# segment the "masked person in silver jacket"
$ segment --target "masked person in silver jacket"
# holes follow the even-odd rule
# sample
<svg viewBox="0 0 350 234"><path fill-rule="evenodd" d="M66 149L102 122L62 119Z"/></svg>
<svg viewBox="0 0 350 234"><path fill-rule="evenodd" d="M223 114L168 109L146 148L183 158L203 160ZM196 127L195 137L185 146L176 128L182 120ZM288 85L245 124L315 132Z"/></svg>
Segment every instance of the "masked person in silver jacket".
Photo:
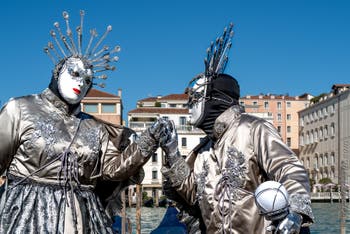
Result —
<svg viewBox="0 0 350 234"><path fill-rule="evenodd" d="M262 119L245 113L242 107L238 103L240 91L237 81L229 75L223 73L225 65L220 64L220 51L225 51L230 44L220 44L220 41L228 41L225 35L220 39L216 48L208 50L208 58L205 72L199 75L192 80L187 90L189 95L188 105L191 116L191 123L205 132L207 136L184 160L180 155L177 146L177 135L173 125L166 127L173 132L161 145L166 154L166 162L162 170L166 180L164 186L165 194L171 199L175 200L182 211L180 217L183 222L187 224L189 233L217 233L252 234L265 233L269 230L278 233L298 233L302 231L309 232L308 228L301 228L313 224L313 215L310 202L309 189L309 181L306 171L296 156L283 141L273 125ZM277 181L284 185L289 194L289 205L287 215L282 216L277 213L264 217L255 202L254 192L260 184L268 180ZM273 220L272 226L269 220Z"/></svg>
<svg viewBox="0 0 350 234"><path fill-rule="evenodd" d="M85 113L80 111L80 103L91 88L97 78L93 60L108 66L109 61L104 57L100 60L89 57L89 52L85 55L80 54L81 48L76 44L71 43L64 56L56 64L49 87L39 94L20 97L10 99L0 112L0 173L6 172L8 180L6 189L1 198L0 221L0 233L112 233L112 220L108 214L115 215L119 206L118 201L120 193L125 186L141 182L143 178L142 167L158 147L159 140L162 135L163 122L158 121L138 137L130 129L120 126L109 124L99 120ZM70 16L64 11L65 20ZM105 207L113 213L106 212ZM109 198L105 201L99 198Z"/></svg>

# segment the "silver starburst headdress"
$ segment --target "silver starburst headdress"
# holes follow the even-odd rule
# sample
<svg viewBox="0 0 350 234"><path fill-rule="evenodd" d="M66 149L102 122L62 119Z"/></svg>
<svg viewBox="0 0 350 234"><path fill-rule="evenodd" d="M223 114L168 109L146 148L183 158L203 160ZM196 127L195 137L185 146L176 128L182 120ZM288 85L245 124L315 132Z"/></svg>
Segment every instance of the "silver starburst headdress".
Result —
<svg viewBox="0 0 350 234"><path fill-rule="evenodd" d="M90 65L93 72L93 78L106 80L107 76L106 74L98 75L95 74L109 70L114 71L116 66L111 66L110 63L118 61L119 57L114 54L119 52L121 48L118 45L111 49L105 45L100 49L99 48L101 44L108 34L112 29L112 25L109 25L104 33L93 46L93 40L99 36L94 28L90 30L90 38L88 44L84 50L83 47L83 25L85 12L81 9L80 14L80 25L76 28L77 36L77 42L74 41L73 37L73 33L70 27L69 20L69 14L65 11L63 12L63 16L66 26L66 36L62 31L58 22L54 23L55 30L51 30L50 33L56 45L56 48L52 42L48 42L47 46L44 48L44 52L48 55L55 65L59 63L62 60L71 57L77 57L88 63ZM105 87L103 83L93 83L101 87Z"/></svg>
<svg viewBox="0 0 350 234"><path fill-rule="evenodd" d="M215 42L211 41L210 46L207 50L207 55L204 61L205 65L205 76L210 77L215 77L215 75L219 74L224 73L228 60L228 54L230 49L232 45L231 39L233 36L233 23L229 23L231 24L229 26L224 28L223 34L215 40Z"/></svg>

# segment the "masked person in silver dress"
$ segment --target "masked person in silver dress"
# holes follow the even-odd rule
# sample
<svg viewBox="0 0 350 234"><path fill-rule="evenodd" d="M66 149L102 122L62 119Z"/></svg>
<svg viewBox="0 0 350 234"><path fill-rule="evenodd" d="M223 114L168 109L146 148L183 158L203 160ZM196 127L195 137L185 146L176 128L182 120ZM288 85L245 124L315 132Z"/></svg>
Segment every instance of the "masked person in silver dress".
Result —
<svg viewBox="0 0 350 234"><path fill-rule="evenodd" d="M45 50L56 64L49 87L39 94L13 98L8 101L0 112L0 173L6 172L8 180L6 189L1 198L0 221L0 233L112 233L112 220L104 208L119 209L118 197L124 186L141 182L143 178L142 167L158 147L159 140L162 135L163 122L159 121L137 137L131 129L106 123L80 111L80 103L99 77L97 73L102 65L102 70L115 70L108 63L116 61L117 57L112 58L111 54L120 50L117 46L110 52L106 46L98 53L96 49L106 35L111 29L111 25L94 48L89 44L84 55L81 43L82 31L82 22L78 29L78 43L74 43L68 22L69 16L65 11L63 15L67 23L67 36L63 35L58 23L54 23L56 30L50 32L56 42L56 48L51 42ZM100 201L99 194L102 198L111 195L107 201ZM96 36L96 32L92 29L91 42ZM59 33L62 42L58 41L55 32ZM111 186L116 189L112 194ZM81 10L81 19L85 15ZM114 214L117 210L110 210Z"/></svg>
<svg viewBox="0 0 350 234"><path fill-rule="evenodd" d="M238 82L231 76L223 73L228 60L227 53L231 46L232 24L216 42L211 44L205 63L206 67L205 72L197 76L191 81L187 91L189 95L188 105L191 116L191 124L203 130L207 136L192 151L185 159L180 156L177 146L177 134L172 123L167 128L173 133L160 145L166 154L166 162L162 170L166 180L164 186L165 194L171 199L175 200L182 211L180 218L187 225L189 233L213 233L256 234L274 230L278 233L297 233L313 223L313 216L309 194L309 182L307 173L295 154L287 147L272 124L260 118L244 113L244 109L239 104L240 90ZM289 204L287 212L283 216L277 212L264 217L255 202L254 192L260 184L268 180L277 181L284 185L289 194ZM272 226L269 220L273 220Z"/></svg>

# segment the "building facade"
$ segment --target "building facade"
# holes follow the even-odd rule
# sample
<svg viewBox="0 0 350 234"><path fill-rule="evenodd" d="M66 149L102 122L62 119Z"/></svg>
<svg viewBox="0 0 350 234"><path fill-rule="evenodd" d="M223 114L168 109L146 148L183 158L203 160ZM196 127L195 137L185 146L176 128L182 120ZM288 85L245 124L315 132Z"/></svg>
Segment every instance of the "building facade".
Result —
<svg viewBox="0 0 350 234"><path fill-rule="evenodd" d="M240 105L244 106L247 113L263 118L272 123L276 128L280 134L283 140L291 149L297 153L299 146L299 130L298 111L299 111L305 108L309 105L309 101L313 96L306 94L299 96L277 95L268 94L264 95L251 96L251 95L240 97Z"/></svg>
<svg viewBox="0 0 350 234"><path fill-rule="evenodd" d="M188 98L187 94L171 94L171 95L146 98L138 101L136 109L132 110L128 112L128 127L134 130L138 134L139 134L154 123L158 118L162 118L172 120L176 127L178 135L179 149L182 156L186 157L195 146L199 143L201 138L205 137L205 134L200 130L188 124L190 116L188 110L185 105L187 102ZM163 151L159 148L150 160L144 165L145 177L142 183L142 190L147 193L148 196L153 198L156 202L162 195L162 184L163 178L160 170L162 166L164 157Z"/></svg>
<svg viewBox="0 0 350 234"><path fill-rule="evenodd" d="M300 126L299 124L300 144L299 150L301 160L308 172L311 179L316 183L323 179L327 178L331 179L333 183L338 184L342 183L349 184L350 178L349 164L350 156L350 85L333 85L331 93L323 94L311 100L311 105L307 108L299 112Z"/></svg>
<svg viewBox="0 0 350 234"><path fill-rule="evenodd" d="M122 104L121 95L122 93L120 88L118 91L118 95L116 95L95 89L91 89L85 98L81 101L81 107L82 111L90 114L98 118L111 123L119 125L123 125L122 114Z"/></svg>

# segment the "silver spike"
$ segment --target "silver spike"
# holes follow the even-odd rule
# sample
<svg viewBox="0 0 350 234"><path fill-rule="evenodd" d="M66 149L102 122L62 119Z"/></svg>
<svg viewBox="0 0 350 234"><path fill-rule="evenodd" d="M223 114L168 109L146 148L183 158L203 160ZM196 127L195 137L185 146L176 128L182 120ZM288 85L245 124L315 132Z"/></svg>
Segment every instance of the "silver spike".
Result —
<svg viewBox="0 0 350 234"><path fill-rule="evenodd" d="M50 54L49 49L48 47L45 47L44 50L45 53L47 54L54 64L56 64L56 62L52 55Z"/></svg>
<svg viewBox="0 0 350 234"><path fill-rule="evenodd" d="M94 54L94 57L96 57L100 55L102 53L109 50L109 47L108 46L104 46L101 50Z"/></svg>
<svg viewBox="0 0 350 234"><path fill-rule="evenodd" d="M58 53L54 47L54 46L52 42L48 42L48 48L52 50L59 61L60 59L61 61L61 57Z"/></svg>
<svg viewBox="0 0 350 234"><path fill-rule="evenodd" d="M59 42L56 36L56 34L53 29L52 31L51 29L50 34L54 39L56 43L64 57L66 57L65 51L64 51Z"/></svg>
<svg viewBox="0 0 350 234"><path fill-rule="evenodd" d="M97 33L95 29L91 29L90 32L90 38L89 43L85 51L84 57L88 57L90 53L89 50L93 40L97 35Z"/></svg>
<svg viewBox="0 0 350 234"><path fill-rule="evenodd" d="M70 41L71 47L70 45L71 50L72 51L70 51L72 55L77 55L78 53L73 39L72 32L71 27L70 29L69 19L69 15L65 10L63 13L63 17L66 23L66 33Z"/></svg>
<svg viewBox="0 0 350 234"><path fill-rule="evenodd" d="M105 83L100 83L96 84L98 83L93 83L93 85L96 85L102 88L105 88Z"/></svg>
<svg viewBox="0 0 350 234"><path fill-rule="evenodd" d="M121 47L118 45L116 46L115 46L113 50L110 51L111 55L113 53L119 53L121 51Z"/></svg>
<svg viewBox="0 0 350 234"><path fill-rule="evenodd" d="M82 55L82 38L83 28L83 24L85 12L84 10L80 10L80 25L81 26L77 27L78 37L78 49L79 55Z"/></svg>
<svg viewBox="0 0 350 234"><path fill-rule="evenodd" d="M112 32L112 26L110 25L108 25L105 32L100 39L96 44L93 49L92 48L91 54L93 54L100 44L106 37L111 30Z"/></svg>

